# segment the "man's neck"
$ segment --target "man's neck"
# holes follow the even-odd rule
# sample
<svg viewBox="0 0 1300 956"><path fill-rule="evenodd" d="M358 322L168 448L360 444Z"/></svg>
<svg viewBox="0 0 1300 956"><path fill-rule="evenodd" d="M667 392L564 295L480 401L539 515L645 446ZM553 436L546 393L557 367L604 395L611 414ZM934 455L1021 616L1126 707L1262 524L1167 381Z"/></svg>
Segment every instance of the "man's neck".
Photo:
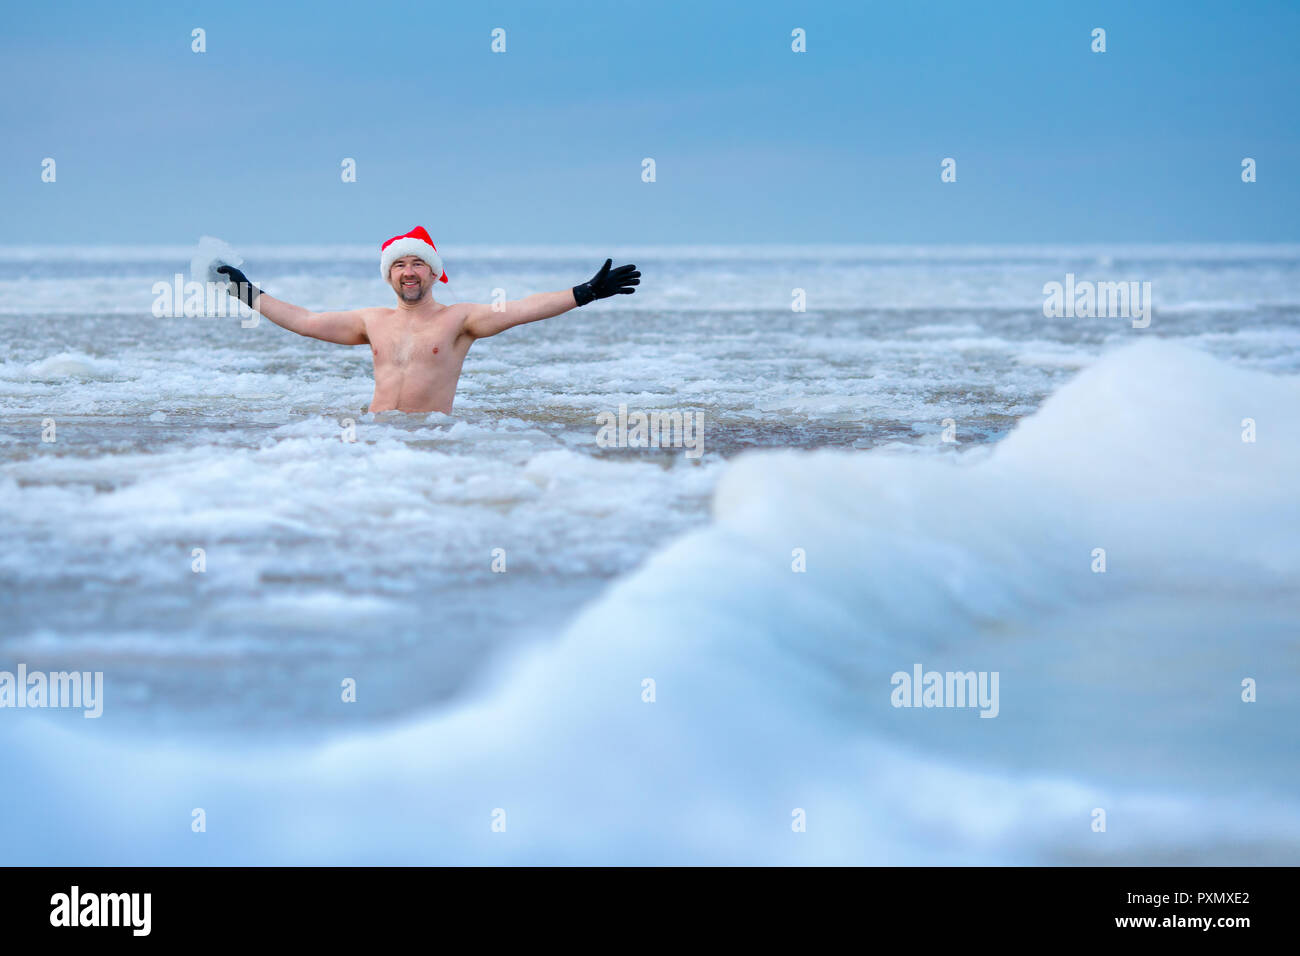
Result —
<svg viewBox="0 0 1300 956"><path fill-rule="evenodd" d="M417 315L424 314L431 314L441 310L444 306L437 303L433 296L430 295L416 302L412 303L399 298L395 309L400 313L408 313Z"/></svg>

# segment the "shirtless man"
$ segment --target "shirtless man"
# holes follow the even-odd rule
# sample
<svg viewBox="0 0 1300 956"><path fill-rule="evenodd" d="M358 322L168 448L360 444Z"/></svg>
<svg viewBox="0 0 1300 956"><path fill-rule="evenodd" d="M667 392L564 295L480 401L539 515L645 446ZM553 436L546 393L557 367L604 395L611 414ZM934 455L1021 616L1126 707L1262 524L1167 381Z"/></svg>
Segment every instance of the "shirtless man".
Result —
<svg viewBox="0 0 1300 956"><path fill-rule="evenodd" d="M389 240L381 248L381 273L399 297L395 308L376 307L337 312L312 312L263 293L239 270L226 264L215 270L232 280L227 290L279 326L298 334L344 345L371 345L375 388L368 411L439 412L450 414L463 363L473 342L525 323L553 317L602 297L633 293L641 275L632 264L612 269L610 258L591 280L568 290L540 293L493 306L471 303L439 304L432 295L436 281L448 282L435 246L422 226Z"/></svg>

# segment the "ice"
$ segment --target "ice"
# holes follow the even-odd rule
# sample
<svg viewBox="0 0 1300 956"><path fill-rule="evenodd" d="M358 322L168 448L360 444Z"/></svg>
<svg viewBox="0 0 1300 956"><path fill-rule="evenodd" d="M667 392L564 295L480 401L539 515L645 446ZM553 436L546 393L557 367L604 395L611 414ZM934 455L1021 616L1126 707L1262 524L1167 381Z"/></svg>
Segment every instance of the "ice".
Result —
<svg viewBox="0 0 1300 956"><path fill-rule="evenodd" d="M1300 811L1294 729L1300 716L1300 669L1292 649L1300 612L1299 379L1244 369L1172 342L1148 341L1105 352L986 454L962 457L867 451L759 451L735 458L716 485L710 524L680 535L586 606L557 639L516 648L470 693L388 729L363 728L319 746L168 742L91 732L45 715L10 712L0 728L8 775L24 785L0 789L0 834L12 863L1071 863L1300 862ZM1001 713L988 721L970 711L891 708L889 674L914 665L1001 673ZM558 451L528 458L514 495L595 496L601 463ZM301 503L274 505L309 528L327 486L343 482L353 450L319 446L330 471ZM203 481L215 498L224 476L185 479L179 469L136 492L167 515L166 489L178 480ZM258 498L256 456L232 463L229 487L250 503ZM414 452L386 442L372 460L376 474L397 475ZM203 806L221 831L197 837L186 827L190 807ZM1242 701L1242 679L1259 681L1259 703ZM1242 441L1242 417L1259 422L1256 442ZM1108 811L1108 832L1090 829L1095 808ZM793 810L807 812L807 833L791 832ZM259 455L292 455L302 436ZM497 807L507 811L506 833L489 827ZM1094 571L1094 547L1107 549L1107 572ZM806 552L806 572L792 571L793 549ZM111 728L112 684L100 725Z"/></svg>
<svg viewBox="0 0 1300 956"><path fill-rule="evenodd" d="M199 238L197 249L190 263L190 278L194 281L205 283L209 282L228 285L229 278L215 270L222 265L229 265L237 268L243 265L244 260L229 244L217 238L205 235Z"/></svg>

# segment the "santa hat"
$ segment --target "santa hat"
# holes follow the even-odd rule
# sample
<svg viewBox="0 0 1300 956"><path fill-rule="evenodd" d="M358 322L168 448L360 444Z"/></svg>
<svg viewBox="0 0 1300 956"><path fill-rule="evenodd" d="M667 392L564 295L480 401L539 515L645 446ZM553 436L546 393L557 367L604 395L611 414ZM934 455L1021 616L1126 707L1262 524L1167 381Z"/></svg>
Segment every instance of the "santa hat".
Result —
<svg viewBox="0 0 1300 956"><path fill-rule="evenodd" d="M381 245L381 275L387 282L392 264L398 259L407 256L415 256L426 262L433 271L435 279L439 278L444 283L448 282L441 260L429 235L423 227L417 226L406 234L392 237Z"/></svg>

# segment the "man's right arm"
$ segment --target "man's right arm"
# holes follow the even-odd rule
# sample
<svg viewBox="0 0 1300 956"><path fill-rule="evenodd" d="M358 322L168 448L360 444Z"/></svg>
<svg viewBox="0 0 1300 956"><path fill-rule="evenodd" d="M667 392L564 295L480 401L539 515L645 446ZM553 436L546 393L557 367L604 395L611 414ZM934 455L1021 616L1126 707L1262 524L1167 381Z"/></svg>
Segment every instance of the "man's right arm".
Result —
<svg viewBox="0 0 1300 956"><path fill-rule="evenodd" d="M233 267L223 265L217 271L229 277L231 283L227 289L228 293L240 299L276 324L298 334L338 344L349 345L362 345L368 342L365 327L365 310L315 313L293 304L276 299L250 283L241 271Z"/></svg>
<svg viewBox="0 0 1300 956"><path fill-rule="evenodd" d="M365 331L364 310L314 313L296 305L282 301L264 293L257 300L257 308L260 313L276 324L295 333L333 343L347 345L361 345L369 342Z"/></svg>

